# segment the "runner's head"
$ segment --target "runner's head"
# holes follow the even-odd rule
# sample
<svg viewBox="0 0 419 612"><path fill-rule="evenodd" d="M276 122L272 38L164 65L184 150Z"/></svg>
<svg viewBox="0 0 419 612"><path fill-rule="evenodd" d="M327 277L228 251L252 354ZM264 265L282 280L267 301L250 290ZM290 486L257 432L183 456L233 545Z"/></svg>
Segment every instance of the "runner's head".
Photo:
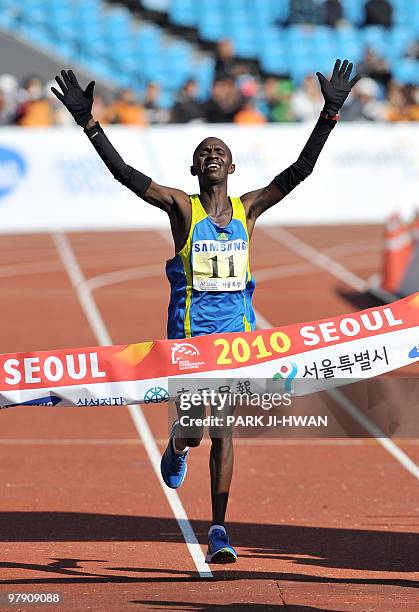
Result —
<svg viewBox="0 0 419 612"><path fill-rule="evenodd" d="M191 174L198 177L199 183L204 186L218 184L226 182L228 175L233 173L235 169L232 159L232 155L228 146L221 140L215 137L207 137L196 148L193 155L193 164L191 167Z"/></svg>

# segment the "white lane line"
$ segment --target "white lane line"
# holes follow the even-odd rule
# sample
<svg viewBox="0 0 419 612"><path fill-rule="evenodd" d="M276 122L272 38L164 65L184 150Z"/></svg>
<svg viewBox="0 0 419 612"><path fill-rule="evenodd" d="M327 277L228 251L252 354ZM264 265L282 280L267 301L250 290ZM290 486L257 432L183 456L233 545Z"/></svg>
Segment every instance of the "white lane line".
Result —
<svg viewBox="0 0 419 612"><path fill-rule="evenodd" d="M201 577L211 578L213 575L208 565L205 561L205 557L196 537L177 492L166 487L160 477L160 462L161 456L156 443L142 411L139 406L130 406L129 411L140 437L146 449L150 461L154 471L158 477L164 494L170 506L181 531L191 556L198 572ZM52 234L52 237L58 252L78 297L87 319L100 345L112 345L112 340L94 299L86 287L85 279L66 235L61 233Z"/></svg>
<svg viewBox="0 0 419 612"><path fill-rule="evenodd" d="M119 270L95 276L85 280L84 287L91 292L99 288L136 279L154 276L161 275L162 271L162 264L153 264L155 265L140 266Z"/></svg>
<svg viewBox="0 0 419 612"><path fill-rule="evenodd" d="M282 439L261 437L253 439L243 438L236 438L234 444L240 446L280 446L284 445L289 446L357 446L375 444L375 442L369 438L359 439L336 439L332 438L328 439L310 439L288 438ZM118 446L125 445L143 445L142 439L137 438L119 439L52 439L37 439L18 438L0 439L0 446L30 446L35 445L46 446L50 445L55 446L67 446L114 445ZM419 439L403 438L402 441L410 445L419 445ZM210 446L212 441L204 437L201 446ZM155 442L162 445L167 443L167 439L163 438L159 439L155 438Z"/></svg>
<svg viewBox="0 0 419 612"><path fill-rule="evenodd" d="M324 253L330 256L340 256L352 255L361 251L365 253L371 251L381 253L381 241L377 240L361 240L351 243L343 243L329 247L324 250Z"/></svg>
<svg viewBox="0 0 419 612"><path fill-rule="evenodd" d="M313 271L314 267L313 265L306 263L295 263L295 264L275 266L253 270L253 274L258 284L259 283L275 279L291 277L309 274Z"/></svg>
<svg viewBox="0 0 419 612"><path fill-rule="evenodd" d="M26 263L20 264L6 265L0 266L0 277L4 278L7 277L12 277L20 275L24 275L39 274L58 271L62 268L59 263L45 262L34 262L32 263Z"/></svg>
<svg viewBox="0 0 419 612"><path fill-rule="evenodd" d="M327 392L332 398L344 408L346 412L377 440L399 463L417 479L419 480L419 466L414 463L410 457L409 457L373 423L363 414L358 409L342 392L336 389L332 389Z"/></svg>
<svg viewBox="0 0 419 612"><path fill-rule="evenodd" d="M258 269L253 271L257 283L283 278L306 275L312 273L315 269L315 265L308 263L294 263L296 264L283 265ZM361 269L365 268L370 270L372 265L376 263L376 257L370 254L362 255L357 254L357 268Z"/></svg>
<svg viewBox="0 0 419 612"><path fill-rule="evenodd" d="M263 231L271 237L275 241L285 246L291 251L310 262L316 266L326 271L353 288L360 292L365 292L367 288L367 282L353 273L341 264L337 262L327 255L321 252L295 236L290 232L279 226L263 226Z"/></svg>

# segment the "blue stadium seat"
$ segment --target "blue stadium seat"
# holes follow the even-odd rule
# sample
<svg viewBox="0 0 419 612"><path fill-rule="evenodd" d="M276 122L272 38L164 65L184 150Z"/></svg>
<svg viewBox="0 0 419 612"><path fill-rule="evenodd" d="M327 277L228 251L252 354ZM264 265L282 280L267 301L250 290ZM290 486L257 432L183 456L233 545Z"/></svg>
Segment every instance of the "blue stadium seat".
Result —
<svg viewBox="0 0 419 612"><path fill-rule="evenodd" d="M263 69L267 72L270 73L286 74L290 73L292 61L289 55L279 54L266 54L261 57L261 61Z"/></svg>
<svg viewBox="0 0 419 612"><path fill-rule="evenodd" d="M146 9L162 12L168 12L170 8L170 4L171 4L170 0L142 0L142 3Z"/></svg>
<svg viewBox="0 0 419 612"><path fill-rule="evenodd" d="M194 4L193 0L173 0L170 4L169 16L172 23L178 25L182 25L188 27L195 27L197 23L197 15L196 4Z"/></svg>
<svg viewBox="0 0 419 612"><path fill-rule="evenodd" d="M410 28L406 28L402 26L396 26L389 32L389 57L393 60L404 56L409 45L411 43L415 41L417 37L415 30Z"/></svg>
<svg viewBox="0 0 419 612"><path fill-rule="evenodd" d="M403 84L413 83L414 84L419 84L419 65L418 61L413 59L407 58L399 59L392 65L393 76L396 80Z"/></svg>
<svg viewBox="0 0 419 612"><path fill-rule="evenodd" d="M199 24L199 32L201 36L204 40L212 41L216 41L229 35L229 33L225 23L221 17L217 14L213 14L212 16Z"/></svg>
<svg viewBox="0 0 419 612"><path fill-rule="evenodd" d="M364 21L365 15L364 6L366 0L341 0L344 12L345 18L350 22L355 25L360 25Z"/></svg>

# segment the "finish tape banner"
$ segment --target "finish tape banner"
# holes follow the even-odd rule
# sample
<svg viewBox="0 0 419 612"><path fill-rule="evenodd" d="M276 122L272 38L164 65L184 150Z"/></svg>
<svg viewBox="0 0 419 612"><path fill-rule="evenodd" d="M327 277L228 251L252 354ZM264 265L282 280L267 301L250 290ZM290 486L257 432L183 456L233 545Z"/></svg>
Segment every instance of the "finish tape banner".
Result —
<svg viewBox="0 0 419 612"><path fill-rule="evenodd" d="M250 332L207 335L181 340L163 340L122 345L0 355L0 408L22 405L77 406L117 406L141 403L157 403L177 399L184 392L196 393L211 384L217 392L226 380L234 380L249 393L287 391L298 396L373 377L407 366L419 360L419 292L391 304L329 319Z"/></svg>

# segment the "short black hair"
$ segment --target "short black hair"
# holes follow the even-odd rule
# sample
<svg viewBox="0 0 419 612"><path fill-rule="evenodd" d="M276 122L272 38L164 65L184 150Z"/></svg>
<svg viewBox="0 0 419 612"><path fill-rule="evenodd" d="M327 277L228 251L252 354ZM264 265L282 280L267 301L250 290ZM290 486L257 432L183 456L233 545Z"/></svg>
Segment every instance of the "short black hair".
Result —
<svg viewBox="0 0 419 612"><path fill-rule="evenodd" d="M221 143L224 148L226 149L230 156L230 160L232 161L232 154L230 149L226 143L224 141L217 137L213 137L209 136L211 137L207 137L202 141L198 144L193 154L193 162L195 162L195 158L198 151L204 144L205 143L210 140L215 140Z"/></svg>

